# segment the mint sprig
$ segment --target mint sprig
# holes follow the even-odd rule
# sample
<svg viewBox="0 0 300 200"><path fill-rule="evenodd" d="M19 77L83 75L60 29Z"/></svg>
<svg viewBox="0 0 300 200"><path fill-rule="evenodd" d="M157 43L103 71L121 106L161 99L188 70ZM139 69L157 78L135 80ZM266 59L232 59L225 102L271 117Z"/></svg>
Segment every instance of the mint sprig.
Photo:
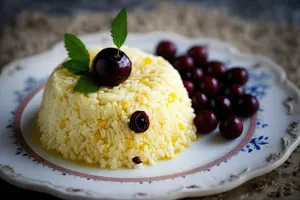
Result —
<svg viewBox="0 0 300 200"><path fill-rule="evenodd" d="M68 55L71 60L69 60L62 64L63 67L67 69L71 72L76 74L81 73L88 71L89 67L90 59L89 53L82 41L79 38L72 34L66 34L65 33L64 38L65 47L68 53Z"/></svg>
<svg viewBox="0 0 300 200"><path fill-rule="evenodd" d="M88 51L83 43L79 38L72 34L66 33L64 36L64 42L69 58L68 60L62 63L62 67L66 69L70 72L74 74L79 75L80 77L75 86L73 90L80 93L86 94L96 92L99 90L100 86L93 77L95 72L89 72L90 56ZM111 31L111 35L114 43L117 46L118 50L116 57L120 57L119 51L121 47L124 43L126 39L127 35L127 17L126 8L123 8L120 12L115 18L112 23Z"/></svg>
<svg viewBox="0 0 300 200"><path fill-rule="evenodd" d="M89 53L82 41L79 38L72 34L65 34L64 36L65 42L65 46L67 51L70 58L77 61L81 61L85 66L85 67L89 65L90 60Z"/></svg>
<svg viewBox="0 0 300 200"><path fill-rule="evenodd" d="M111 35L114 43L117 47L118 48L118 52L117 56L119 56L119 50L124 43L126 39L127 35L127 13L126 8L123 8L114 19L112 22L111 31Z"/></svg>
<svg viewBox="0 0 300 200"><path fill-rule="evenodd" d="M61 65L65 68L69 70L71 73L76 74L78 75L83 73L87 71L88 71L88 66L86 66L83 62L74 60L69 60L65 62Z"/></svg>
<svg viewBox="0 0 300 200"><path fill-rule="evenodd" d="M70 60L68 60L62 64L63 68L65 68L70 72L77 75L81 75L74 88L75 93L76 92L83 93L85 94L95 92L99 89L99 85L88 76L89 71L90 57L89 53L82 41L79 38L72 34L66 34L65 33L64 38L65 47L68 53Z"/></svg>
<svg viewBox="0 0 300 200"><path fill-rule="evenodd" d="M96 83L87 75L81 75L81 76L74 88L74 91L76 92L85 93L83 94L92 93L98 91L98 90L100 86Z"/></svg>

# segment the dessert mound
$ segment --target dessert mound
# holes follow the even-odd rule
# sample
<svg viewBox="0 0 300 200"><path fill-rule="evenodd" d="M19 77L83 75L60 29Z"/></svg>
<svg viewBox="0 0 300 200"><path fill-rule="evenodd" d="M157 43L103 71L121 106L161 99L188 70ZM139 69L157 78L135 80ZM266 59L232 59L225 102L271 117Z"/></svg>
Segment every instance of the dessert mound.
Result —
<svg viewBox="0 0 300 200"><path fill-rule="evenodd" d="M134 168L138 166L133 160L141 159L143 165L151 165L160 160L172 158L196 140L196 129L193 121L195 116L188 93L178 72L170 63L161 57L146 53L138 49L123 47L122 51L129 57L132 63L132 71L127 80L117 86L111 87L101 86L98 91L89 94L79 93L73 90L79 77L61 66L57 67L50 76L45 87L41 106L38 116L38 126L41 133L41 143L48 150L54 150L58 152L66 159L98 165L101 168L117 169L122 168ZM138 120L145 120L146 118L138 118L140 113L147 115L148 124L145 131L135 131L131 122L133 115ZM89 50L90 60L102 49Z"/></svg>

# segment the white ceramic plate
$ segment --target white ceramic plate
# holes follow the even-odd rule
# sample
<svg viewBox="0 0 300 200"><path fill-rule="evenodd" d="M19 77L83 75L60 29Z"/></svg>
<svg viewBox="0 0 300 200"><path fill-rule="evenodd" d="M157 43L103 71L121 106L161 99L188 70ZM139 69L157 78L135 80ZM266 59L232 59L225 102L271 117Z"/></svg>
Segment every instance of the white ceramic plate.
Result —
<svg viewBox="0 0 300 200"><path fill-rule="evenodd" d="M300 101L300 94L296 87L287 80L285 72L275 63L265 57L246 55L227 44L207 39L192 39L168 32L155 32L146 34L129 34L125 45L139 48L152 54L158 42L163 39L171 39L179 48L179 54L184 53L191 45L200 44L206 44L209 48L209 60L216 59L225 62L229 68L236 66L242 66L248 68L250 75L250 79L246 86L248 92L257 96L260 101L260 109L257 114L250 119L244 120L244 131L241 137L232 141L225 141L220 135L217 130L212 134L202 137L189 148L180 154L173 160L160 162L155 166L132 170L105 170L76 165L49 154L39 147L31 138L35 131L35 115L40 105L45 81L55 67L64 60L67 54L62 42L58 44L48 51L34 56L14 61L3 69L0 79L0 100L1 104L0 125L0 176L9 182L23 188L50 193L59 197L69 199L79 198L84 199L174 199L186 197L210 195L230 190L253 178L274 170L285 161L300 142L299 107L296 106ZM80 37L88 47L111 45L110 33L106 32Z"/></svg>

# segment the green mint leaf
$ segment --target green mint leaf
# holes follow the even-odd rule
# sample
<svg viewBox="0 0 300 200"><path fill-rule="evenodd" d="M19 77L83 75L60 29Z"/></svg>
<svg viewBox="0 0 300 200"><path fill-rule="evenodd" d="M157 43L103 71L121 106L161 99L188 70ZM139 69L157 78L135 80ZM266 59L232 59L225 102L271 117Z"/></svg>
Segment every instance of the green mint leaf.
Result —
<svg viewBox="0 0 300 200"><path fill-rule="evenodd" d="M91 78L88 78L90 77L86 75L82 75L75 86L74 89L75 92L84 93L84 94L91 93L95 92L99 90L100 86L94 82Z"/></svg>
<svg viewBox="0 0 300 200"><path fill-rule="evenodd" d="M88 69L89 69L87 65L86 65L80 61L73 60L69 60L67 61L62 64L63 68L65 68L69 71L74 74L80 74L84 72L88 71Z"/></svg>
<svg viewBox="0 0 300 200"><path fill-rule="evenodd" d="M72 34L66 34L65 33L64 38L65 47L68 53L68 55L71 59L75 61L79 61L82 65L83 68L85 68L89 66L90 60L89 53L84 45L81 40L74 35Z"/></svg>
<svg viewBox="0 0 300 200"><path fill-rule="evenodd" d="M127 17L126 8L123 8L120 13L116 16L112 23L111 31L111 35L114 43L119 49L123 44L124 43L127 36Z"/></svg>

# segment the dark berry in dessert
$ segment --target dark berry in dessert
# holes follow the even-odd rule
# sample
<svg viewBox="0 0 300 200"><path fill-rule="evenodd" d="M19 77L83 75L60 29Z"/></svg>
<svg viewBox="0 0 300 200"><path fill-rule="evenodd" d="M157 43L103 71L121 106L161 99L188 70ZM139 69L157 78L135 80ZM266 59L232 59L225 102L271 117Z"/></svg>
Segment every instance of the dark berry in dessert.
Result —
<svg viewBox="0 0 300 200"><path fill-rule="evenodd" d="M244 117L249 117L256 113L259 108L259 102L256 97L249 94L245 94L240 98L238 99L235 112L237 113L237 115Z"/></svg>
<svg viewBox="0 0 300 200"><path fill-rule="evenodd" d="M195 65L199 67L203 67L206 62L207 62L208 54L208 50L207 46L202 46L198 45L200 46L194 46L189 49L187 53L189 56L193 58Z"/></svg>
<svg viewBox="0 0 300 200"><path fill-rule="evenodd" d="M221 136L222 136L227 139L235 139L239 137L242 134L243 130L243 124L241 120L236 116L232 114L230 114L225 118L227 119L222 120L219 125L219 129Z"/></svg>
<svg viewBox="0 0 300 200"><path fill-rule="evenodd" d="M216 115L211 111L209 110L202 110L197 113L195 118L194 119L194 123L197 129L198 134L199 133L206 134L213 132L216 128L218 123Z"/></svg>
<svg viewBox="0 0 300 200"><path fill-rule="evenodd" d="M222 90L222 94L228 97L233 100L238 98L244 95L244 89L243 85L235 84L231 84L224 86L224 88Z"/></svg>
<svg viewBox="0 0 300 200"><path fill-rule="evenodd" d="M244 85L248 80L248 75L249 77L247 70L243 68L237 67L238 68L233 68L228 70L225 75L226 81L229 84L237 84Z"/></svg>
<svg viewBox="0 0 300 200"><path fill-rule="evenodd" d="M203 76L203 74L202 69L198 68L194 68L196 67L193 68L189 70L186 70L180 71L181 78L184 80L190 80L195 81L195 82L200 80Z"/></svg>
<svg viewBox="0 0 300 200"><path fill-rule="evenodd" d="M172 61L175 57L177 52L177 48L175 44L172 42L167 40L163 40L165 41L162 41L157 45L156 52L157 55L162 57L169 61Z"/></svg>
<svg viewBox="0 0 300 200"><path fill-rule="evenodd" d="M198 111L203 110L201 109L206 109L208 106L208 97L202 92L194 92L192 96L192 105L195 110Z"/></svg>
<svg viewBox="0 0 300 200"><path fill-rule="evenodd" d="M177 57L174 63L174 67L179 71L184 70L188 70L194 68L194 63L193 59L189 56L180 56L178 57Z"/></svg>
<svg viewBox="0 0 300 200"><path fill-rule="evenodd" d="M222 79L224 75L227 70L227 69L224 63L216 61L211 61L207 63L205 70L205 75L212 76L220 80L222 80Z"/></svg>
<svg viewBox="0 0 300 200"><path fill-rule="evenodd" d="M232 105L230 99L224 96L216 96L216 97L210 100L210 106L211 108L214 112L217 115L218 119L224 119L228 114L232 112Z"/></svg>
<svg viewBox="0 0 300 200"><path fill-rule="evenodd" d="M130 129L137 133L141 133L146 131L149 127L150 124L148 115L143 111L135 111L131 116L129 125Z"/></svg>
<svg viewBox="0 0 300 200"><path fill-rule="evenodd" d="M216 96L219 90L219 83L217 79L213 77L209 76L204 76L198 83L198 88L199 90L204 92L207 96L211 97Z"/></svg>
<svg viewBox="0 0 300 200"><path fill-rule="evenodd" d="M92 63L94 73L96 74L97 80L102 86L107 86L111 87L116 86L128 79L131 73L132 69L132 63L128 56L122 51L115 48L106 48L102 50L94 57L93 64Z"/></svg>
<svg viewBox="0 0 300 200"><path fill-rule="evenodd" d="M184 86L186 89L189 95L191 95L192 94L194 90L194 86L193 82L186 80L183 81Z"/></svg>
<svg viewBox="0 0 300 200"><path fill-rule="evenodd" d="M138 156L136 156L132 158L132 161L136 164L141 164L142 162L141 158Z"/></svg>

